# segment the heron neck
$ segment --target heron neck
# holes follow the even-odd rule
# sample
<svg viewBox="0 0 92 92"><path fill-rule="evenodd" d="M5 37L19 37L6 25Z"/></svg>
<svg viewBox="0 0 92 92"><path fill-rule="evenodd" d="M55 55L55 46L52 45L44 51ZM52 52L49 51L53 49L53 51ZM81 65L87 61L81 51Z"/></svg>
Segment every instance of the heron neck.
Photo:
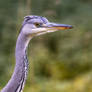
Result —
<svg viewBox="0 0 92 92"><path fill-rule="evenodd" d="M21 34L19 35L17 40L15 53L16 63L14 72L10 80L3 90L0 92L21 92L24 86L27 74L28 70L28 62L26 53L26 49L30 40L31 40L31 38L27 38L24 34L23 36L23 33L19 33Z"/></svg>

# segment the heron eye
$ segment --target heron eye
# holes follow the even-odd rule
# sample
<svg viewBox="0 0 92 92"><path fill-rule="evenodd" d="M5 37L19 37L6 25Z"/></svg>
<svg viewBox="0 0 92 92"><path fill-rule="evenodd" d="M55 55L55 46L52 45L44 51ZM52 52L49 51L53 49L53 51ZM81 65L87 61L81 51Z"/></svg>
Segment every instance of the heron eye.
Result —
<svg viewBox="0 0 92 92"><path fill-rule="evenodd" d="M40 23L35 23L33 24L37 27L40 27Z"/></svg>

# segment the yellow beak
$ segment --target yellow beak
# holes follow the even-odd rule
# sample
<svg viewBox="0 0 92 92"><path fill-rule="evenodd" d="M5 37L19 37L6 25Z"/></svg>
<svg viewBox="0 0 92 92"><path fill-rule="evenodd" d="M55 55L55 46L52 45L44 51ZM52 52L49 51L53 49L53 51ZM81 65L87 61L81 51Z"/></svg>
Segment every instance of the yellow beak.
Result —
<svg viewBox="0 0 92 92"><path fill-rule="evenodd" d="M48 23L46 27L49 28L53 28L59 30L72 29L73 27L73 26L65 24L59 24L53 23L49 23L49 25Z"/></svg>

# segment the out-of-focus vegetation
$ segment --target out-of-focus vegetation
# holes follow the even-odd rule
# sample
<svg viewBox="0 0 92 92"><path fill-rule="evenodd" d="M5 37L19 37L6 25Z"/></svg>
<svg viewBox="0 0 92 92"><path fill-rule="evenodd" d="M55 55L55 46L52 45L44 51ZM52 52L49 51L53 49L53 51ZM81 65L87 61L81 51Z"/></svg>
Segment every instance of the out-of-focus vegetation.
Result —
<svg viewBox="0 0 92 92"><path fill-rule="evenodd" d="M30 66L29 73L24 92L92 92L92 0L0 0L0 89L3 88L10 78L14 69L15 61L14 53L16 41L22 21L23 21L23 17L27 15L39 15L47 17L50 21L74 25L74 29L70 31L69 30L65 31L61 31L44 35L39 37L35 37L31 42L28 49L28 54Z"/></svg>

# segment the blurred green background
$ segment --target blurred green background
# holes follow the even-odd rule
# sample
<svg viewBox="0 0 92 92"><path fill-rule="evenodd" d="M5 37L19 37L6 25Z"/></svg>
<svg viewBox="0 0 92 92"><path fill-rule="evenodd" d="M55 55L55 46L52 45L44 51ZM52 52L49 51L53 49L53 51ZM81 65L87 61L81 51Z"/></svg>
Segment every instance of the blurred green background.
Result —
<svg viewBox="0 0 92 92"><path fill-rule="evenodd" d="M2 89L8 81L10 78L14 69L15 61L14 53L15 49L16 41L24 16L29 15L37 15L44 16L49 19L49 21L60 23L73 25L75 29L63 31L47 34L39 37L36 37L30 42L28 50L28 56L30 65L29 68L29 72L27 81L24 90L24 92L92 92L92 0L0 0L0 89Z"/></svg>

